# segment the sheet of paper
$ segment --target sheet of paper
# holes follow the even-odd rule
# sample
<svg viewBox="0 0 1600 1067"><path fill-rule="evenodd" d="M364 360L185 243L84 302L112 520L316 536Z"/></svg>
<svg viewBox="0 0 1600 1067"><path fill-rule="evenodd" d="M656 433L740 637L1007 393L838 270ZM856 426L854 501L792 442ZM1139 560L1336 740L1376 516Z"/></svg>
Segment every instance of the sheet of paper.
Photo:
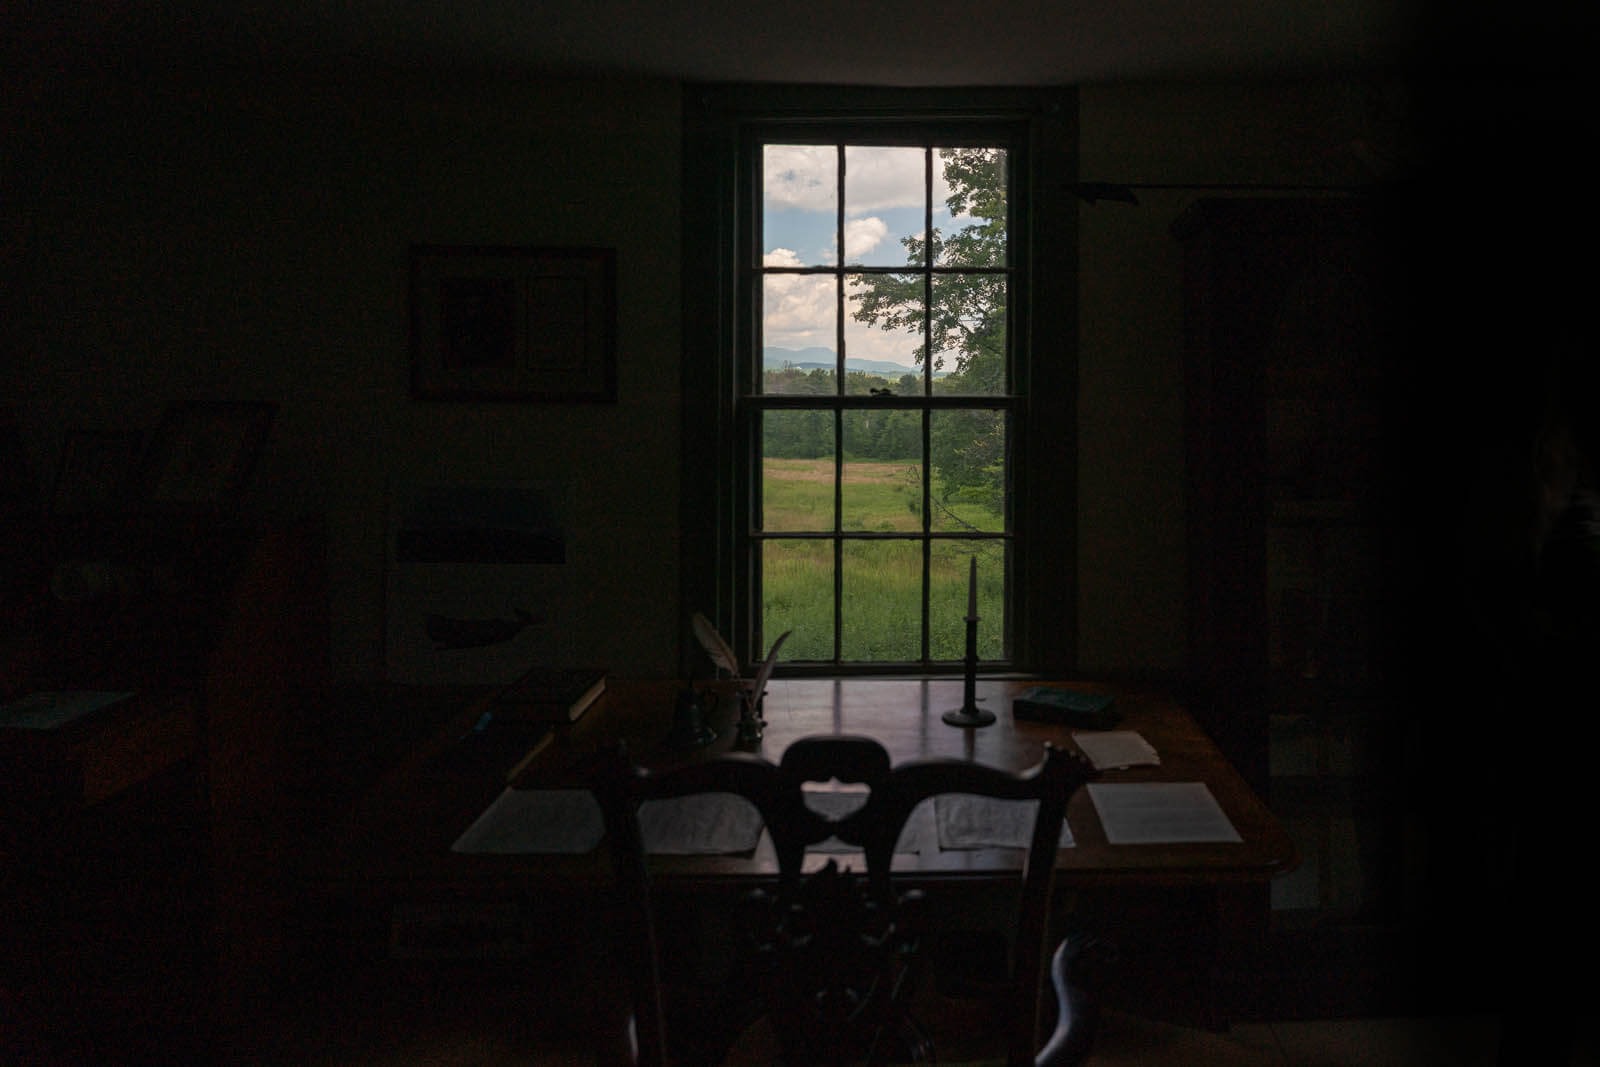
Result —
<svg viewBox="0 0 1600 1067"><path fill-rule="evenodd" d="M601 841L604 831L602 815L592 793L583 789L529 790L507 788L453 844L452 850L460 853L514 854L537 853L583 853L593 850Z"/></svg>
<svg viewBox="0 0 1600 1067"><path fill-rule="evenodd" d="M1086 786L1110 844L1147 844L1241 842L1241 838L1205 784L1200 782L1163 782L1159 783L1091 783Z"/></svg>
<svg viewBox="0 0 1600 1067"><path fill-rule="evenodd" d="M648 801L640 805L639 819L646 852L680 854L728 854L748 852L756 847L763 825L759 811L745 798L725 793L705 793L670 799Z"/></svg>
<svg viewBox="0 0 1600 1067"><path fill-rule="evenodd" d="M1158 753L1138 732L1130 730L1114 730L1099 732L1074 732L1071 738L1090 760L1095 768L1104 770L1142 765L1159 765L1160 759Z"/></svg>
<svg viewBox="0 0 1600 1067"><path fill-rule="evenodd" d="M1037 801L1000 799L966 794L943 794L936 797L938 843L942 849L972 849L992 847L1026 848L1031 842ZM1063 820L1058 847L1073 847L1074 843L1070 828Z"/></svg>
<svg viewBox="0 0 1600 1067"><path fill-rule="evenodd" d="M591 791L579 789L543 790L506 789L451 846L455 852L513 855L531 853L584 853L595 849L604 835L603 817ZM759 814L749 802L730 794L701 794L696 796L644 802L639 809L640 824L646 850L655 853L694 854L727 854L753 851L763 826Z"/></svg>

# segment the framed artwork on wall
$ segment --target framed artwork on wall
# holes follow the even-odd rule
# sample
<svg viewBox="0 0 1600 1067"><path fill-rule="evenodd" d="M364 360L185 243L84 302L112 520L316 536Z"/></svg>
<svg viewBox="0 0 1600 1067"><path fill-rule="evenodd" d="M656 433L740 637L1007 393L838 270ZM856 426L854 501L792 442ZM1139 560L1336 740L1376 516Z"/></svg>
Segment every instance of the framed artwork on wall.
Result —
<svg viewBox="0 0 1600 1067"><path fill-rule="evenodd" d="M615 249L567 247L416 245L410 251L411 395L419 400L614 401L616 397L615 294Z"/></svg>
<svg viewBox="0 0 1600 1067"><path fill-rule="evenodd" d="M246 486L269 431L276 408L268 403L227 401L182 403L168 410L153 436L145 461L145 502L156 507L209 507L225 503Z"/></svg>

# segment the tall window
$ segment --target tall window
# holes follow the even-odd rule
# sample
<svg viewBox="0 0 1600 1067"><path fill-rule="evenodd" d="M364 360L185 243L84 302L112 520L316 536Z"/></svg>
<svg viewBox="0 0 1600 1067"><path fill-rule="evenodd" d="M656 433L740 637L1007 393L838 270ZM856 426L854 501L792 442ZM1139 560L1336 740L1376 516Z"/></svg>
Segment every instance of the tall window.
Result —
<svg viewBox="0 0 1600 1067"><path fill-rule="evenodd" d="M782 659L840 664L926 664L963 659L971 575L976 575L980 660L1006 661L1012 413L1017 400L1007 308L1017 283L1010 253L1010 143L989 141L965 144L793 143L780 134L758 138L749 175L760 182L759 259L745 265L757 327L760 372L742 399L750 414L759 502L750 517L749 547L764 639L790 631Z"/></svg>
<svg viewBox="0 0 1600 1067"><path fill-rule="evenodd" d="M999 107L884 108L882 102L927 102L927 93L872 94L867 107L797 115L787 104L762 114L735 107L695 133L695 105L686 110L686 225L715 231L714 256L686 247L686 535L715 511L716 529L687 545L685 593L704 611L706 586L716 590L717 613L753 657L788 631L780 659L790 671L955 670L962 661L974 573L980 661L996 669L1064 662L1045 648L1041 633L1070 646L1070 596L1070 453L1059 425L1072 400L1064 317L1040 309L1037 287L1046 279L1058 287L1049 299L1070 305L1071 270L1044 271L1037 243L1049 235L1056 263L1071 244L1042 224L1034 201L1043 157L1059 162L1061 147L1041 150L1041 120L1060 133L1061 111L1013 94ZM712 344L697 344L692 326L704 316L719 320ZM697 288L708 268L717 271L716 289ZM1040 338L1048 340L1050 366L1039 368ZM1058 577L1048 591L1037 584L1046 572Z"/></svg>

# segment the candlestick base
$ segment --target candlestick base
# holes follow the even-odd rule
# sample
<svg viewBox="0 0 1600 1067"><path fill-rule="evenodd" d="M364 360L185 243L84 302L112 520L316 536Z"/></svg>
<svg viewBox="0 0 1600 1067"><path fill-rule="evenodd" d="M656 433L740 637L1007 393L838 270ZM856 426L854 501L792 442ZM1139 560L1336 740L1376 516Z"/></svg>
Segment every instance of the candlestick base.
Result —
<svg viewBox="0 0 1600 1067"><path fill-rule="evenodd" d="M989 725L996 721L995 714L985 709L979 708L974 705L969 705L962 708L945 711L942 715L942 720L949 725L961 727L981 727Z"/></svg>

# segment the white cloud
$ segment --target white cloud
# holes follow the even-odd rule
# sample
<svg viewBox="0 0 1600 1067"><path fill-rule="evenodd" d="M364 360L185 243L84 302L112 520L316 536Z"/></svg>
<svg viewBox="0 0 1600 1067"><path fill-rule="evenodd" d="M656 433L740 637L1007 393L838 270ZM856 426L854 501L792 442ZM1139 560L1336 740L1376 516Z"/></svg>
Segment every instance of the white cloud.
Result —
<svg viewBox="0 0 1600 1067"><path fill-rule="evenodd" d="M851 259L862 256L877 247L888 234L888 225L881 219L874 216L847 220L844 226L844 238L847 258Z"/></svg>
<svg viewBox="0 0 1600 1067"><path fill-rule="evenodd" d="M766 205L775 209L791 208L812 211L836 211L836 149L832 146L795 146L767 145L764 151L763 188Z"/></svg>
<svg viewBox="0 0 1600 1067"><path fill-rule="evenodd" d="M924 152L919 148L848 146L846 150L846 214L852 215L898 208L917 208L922 206L924 185Z"/></svg>
<svg viewBox="0 0 1600 1067"><path fill-rule="evenodd" d="M814 346L834 349L836 345L836 284L834 275L798 274L769 274L764 278L762 345L798 349ZM858 302L859 283L853 283L846 299L845 348L851 359L885 360L912 366L918 341L914 334L872 328L855 321L850 313ZM791 250L779 247L764 253L763 261L766 266L783 267L801 266L802 260Z"/></svg>
<svg viewBox="0 0 1600 1067"><path fill-rule="evenodd" d="M798 267L802 265L799 257L793 250L779 247L765 253L763 257L763 265L769 267Z"/></svg>
<svg viewBox="0 0 1600 1067"><path fill-rule="evenodd" d="M833 348L835 344L835 285L832 276L818 275L773 274L764 278L762 346L802 348L814 345ZM769 266L797 265L798 261L793 252L785 249L775 249L764 257ZM785 262L773 262L781 254Z"/></svg>

